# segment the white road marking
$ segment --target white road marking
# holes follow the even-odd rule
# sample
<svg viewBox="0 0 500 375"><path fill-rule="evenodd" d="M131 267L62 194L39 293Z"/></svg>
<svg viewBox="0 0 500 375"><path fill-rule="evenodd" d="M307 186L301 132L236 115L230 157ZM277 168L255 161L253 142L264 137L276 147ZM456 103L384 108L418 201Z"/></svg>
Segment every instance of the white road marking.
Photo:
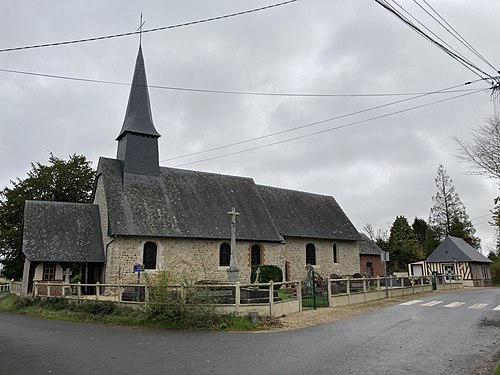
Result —
<svg viewBox="0 0 500 375"><path fill-rule="evenodd" d="M425 307L434 306L442 303L445 301L433 301L420 305L423 306L427 306Z"/></svg>
<svg viewBox="0 0 500 375"><path fill-rule="evenodd" d="M448 304L443 307L445 307L454 308L465 304L465 302L454 302L449 304Z"/></svg>
<svg viewBox="0 0 500 375"><path fill-rule="evenodd" d="M407 306L422 302L424 301L422 300L411 300L413 301L404 302L406 303L402 303L399 305L406 306Z"/></svg>
<svg viewBox="0 0 500 375"><path fill-rule="evenodd" d="M500 305L498 306L492 310L500 311Z"/></svg>
<svg viewBox="0 0 500 375"><path fill-rule="evenodd" d="M473 305L467 308L471 309L481 309L488 305L488 304L481 303L477 303Z"/></svg>

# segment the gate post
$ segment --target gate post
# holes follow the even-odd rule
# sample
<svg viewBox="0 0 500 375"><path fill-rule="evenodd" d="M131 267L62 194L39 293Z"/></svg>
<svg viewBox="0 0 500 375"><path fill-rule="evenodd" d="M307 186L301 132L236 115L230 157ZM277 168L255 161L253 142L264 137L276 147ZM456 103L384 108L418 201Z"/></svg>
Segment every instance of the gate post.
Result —
<svg viewBox="0 0 500 375"><path fill-rule="evenodd" d="M303 311L302 302L302 281L299 280L297 284L296 292L297 298L299 302L299 312L301 312Z"/></svg>
<svg viewBox="0 0 500 375"><path fill-rule="evenodd" d="M272 280L271 280L269 284L270 284L269 289L269 294L270 312L270 316L273 317L274 317L274 284Z"/></svg>
<svg viewBox="0 0 500 375"><path fill-rule="evenodd" d="M330 277L328 277L326 278L327 284L327 292L328 306L331 307L332 305L332 291Z"/></svg>

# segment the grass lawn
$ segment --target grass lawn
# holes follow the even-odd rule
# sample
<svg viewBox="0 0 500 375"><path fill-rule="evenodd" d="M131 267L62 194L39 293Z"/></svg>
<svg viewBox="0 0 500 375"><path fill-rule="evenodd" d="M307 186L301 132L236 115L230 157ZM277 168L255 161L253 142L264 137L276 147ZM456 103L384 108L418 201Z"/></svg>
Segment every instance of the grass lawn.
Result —
<svg viewBox="0 0 500 375"><path fill-rule="evenodd" d="M216 330L247 331L263 329L269 324L273 324L272 319L264 318L257 324L252 324L249 318L230 314L221 314L208 307L194 307L189 308L173 304L168 306L160 305L137 309L120 306L112 302L98 301L91 301L78 304L62 298L39 299L23 298L11 294L0 298L0 311L58 320L100 323L106 324L167 329L202 330Z"/></svg>

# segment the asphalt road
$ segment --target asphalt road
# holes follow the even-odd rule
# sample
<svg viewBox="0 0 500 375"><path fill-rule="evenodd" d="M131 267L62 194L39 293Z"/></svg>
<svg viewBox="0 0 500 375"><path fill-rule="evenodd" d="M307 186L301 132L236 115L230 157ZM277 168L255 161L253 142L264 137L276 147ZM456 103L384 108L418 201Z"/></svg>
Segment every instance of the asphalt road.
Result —
<svg viewBox="0 0 500 375"><path fill-rule="evenodd" d="M46 320L0 313L0 374L107 374L300 374L489 374L494 359L500 352L500 306L500 288L457 291L421 298L416 294L414 304L396 305L345 320L287 332L242 333L222 332L184 332L129 328Z"/></svg>

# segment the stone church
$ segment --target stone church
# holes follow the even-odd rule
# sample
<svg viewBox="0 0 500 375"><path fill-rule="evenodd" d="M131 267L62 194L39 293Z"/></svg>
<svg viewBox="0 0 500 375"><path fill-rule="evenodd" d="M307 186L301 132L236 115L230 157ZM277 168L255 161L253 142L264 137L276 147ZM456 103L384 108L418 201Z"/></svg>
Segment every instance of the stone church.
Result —
<svg viewBox="0 0 500 375"><path fill-rule="evenodd" d="M235 265L240 270L239 279L242 283L249 282L251 265L268 264L277 265L282 269L286 280L304 279L306 264L312 264L320 275L328 276L333 273L341 275L353 274L360 271L358 240L361 240L359 233L333 197L274 187L258 185L250 178L163 167L159 166L158 132L153 123L142 51L139 47L125 118L117 139L117 155L115 159L101 157L98 163L91 204L33 201L26 201L24 217L22 251L26 257L23 280L24 292L29 293L34 282L69 280L71 264L78 263L82 265L82 282L121 283L136 282L137 276L134 272L134 265L143 265L144 272L151 273L160 270L169 270L175 277L193 280L208 280L227 281L231 255L231 217L227 214L234 206L238 212L236 231Z"/></svg>

